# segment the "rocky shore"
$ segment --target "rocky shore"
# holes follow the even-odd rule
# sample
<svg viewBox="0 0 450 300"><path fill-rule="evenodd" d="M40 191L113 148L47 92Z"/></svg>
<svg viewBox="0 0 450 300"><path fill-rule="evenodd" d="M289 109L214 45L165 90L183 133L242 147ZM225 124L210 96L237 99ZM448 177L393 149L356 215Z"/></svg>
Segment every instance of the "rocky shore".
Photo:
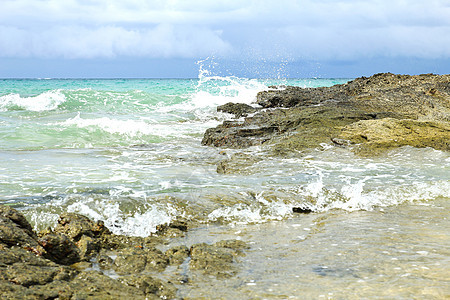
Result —
<svg viewBox="0 0 450 300"><path fill-rule="evenodd" d="M146 237L132 237L113 234L101 221L95 222L84 216L73 213L63 213L54 227L36 233L23 214L11 207L0 205L0 299L179 299L181 287L194 286L200 279L204 281L236 277L242 257L250 252L248 245L240 240L224 240L209 244L197 241L193 244L168 245L174 238L181 237L196 224L191 221L177 219L168 224L158 226L156 233ZM217 147L240 149L267 144L267 156L286 156L326 145L346 148L361 156L373 156L401 146L426 147L450 151L450 75L436 75L430 74L415 76L387 74L355 79L345 84L319 88L273 87L258 94L255 105L228 103L217 110L233 114L235 118L205 132L202 144ZM247 167L265 160L264 155L252 155L244 151L231 154L222 150L224 159L218 163L217 172L222 174L233 173L245 173ZM312 212L309 208L294 207L293 212L307 214ZM228 205L221 198L221 204Z"/></svg>
<svg viewBox="0 0 450 300"><path fill-rule="evenodd" d="M427 74L415 76L384 73L371 76L358 78L345 84L319 88L277 87L258 93L255 106L228 103L217 110L234 114L236 119L227 121L215 128L207 129L201 144L219 147L240 149L258 145L271 145L272 155L283 155L327 144L349 148L358 155L365 156L377 155L391 149L402 146L429 147L440 150L450 150L450 75L441 75Z"/></svg>
<svg viewBox="0 0 450 300"><path fill-rule="evenodd" d="M219 278L233 276L236 270L236 263L243 254L247 246L244 242L233 240L224 240L211 245L203 243L195 244L189 247L182 245L170 248L164 251L160 250L171 237L183 235L188 229L187 223L181 219L166 225L159 226L157 233L146 238L121 236L113 234L100 221L94 222L80 214L68 213L61 215L55 228L46 230L37 234L22 214L18 211L7 206L0 206L0 293L2 299L178 299L176 285L191 284L191 276L198 273ZM168 266L175 268L174 277L167 280L161 275Z"/></svg>

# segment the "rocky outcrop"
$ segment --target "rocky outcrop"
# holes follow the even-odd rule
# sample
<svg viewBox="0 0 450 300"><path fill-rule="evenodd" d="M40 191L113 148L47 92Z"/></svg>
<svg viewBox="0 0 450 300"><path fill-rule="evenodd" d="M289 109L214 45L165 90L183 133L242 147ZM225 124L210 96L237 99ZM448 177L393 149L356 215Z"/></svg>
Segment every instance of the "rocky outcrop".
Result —
<svg viewBox="0 0 450 300"><path fill-rule="evenodd" d="M55 228L36 234L24 216L15 209L0 205L0 294L2 299L177 299L177 288L173 283L159 279L158 274L164 272L168 266L185 264L193 271L216 276L232 276L236 268L236 257L244 255L243 250L247 247L245 243L238 241L224 241L211 245L202 243L194 245L190 248L182 245L167 249L164 253L154 246L161 246L166 243L168 238L183 234L189 227L187 221L177 220L170 224L160 226L156 235L147 237L129 237L112 234L101 221L95 222L80 214L66 213L61 215ZM189 282L189 273L184 272L181 279L176 279L181 285Z"/></svg>
<svg viewBox="0 0 450 300"><path fill-rule="evenodd" d="M384 73L374 75L368 78L362 77L341 85L317 88L283 87L258 93L256 102L264 109L242 120L226 121L217 127L207 130L202 141L203 145L231 148L245 148L251 146L265 144L272 145L275 153L285 154L286 152L318 147L322 143L350 146L359 155L373 155L395 147L408 145L416 147L431 147L441 150L450 150L449 142L450 138L449 126L450 118L450 75L438 75L428 74L413 76Z"/></svg>
<svg viewBox="0 0 450 300"><path fill-rule="evenodd" d="M236 118L246 117L247 116L252 113L254 113L259 110L247 104L241 103L232 103L230 102L223 105L217 107L217 111L219 112L223 112L231 114L234 114Z"/></svg>

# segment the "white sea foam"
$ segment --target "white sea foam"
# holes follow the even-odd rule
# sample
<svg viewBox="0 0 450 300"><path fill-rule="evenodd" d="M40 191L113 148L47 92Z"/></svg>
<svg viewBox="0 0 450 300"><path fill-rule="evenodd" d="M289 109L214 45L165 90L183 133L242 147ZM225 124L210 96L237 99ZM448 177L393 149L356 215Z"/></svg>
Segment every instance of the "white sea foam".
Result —
<svg viewBox="0 0 450 300"><path fill-rule="evenodd" d="M79 128L96 128L111 134L118 134L132 137L142 135L148 135L164 137L170 136L177 137L186 135L190 133L188 128L185 123L171 123L167 124L161 123L151 123L149 120L141 119L136 120L132 119L127 119L123 120L119 119L114 119L109 117L91 118L84 118L79 114L73 118L53 125L71 126L75 126Z"/></svg>
<svg viewBox="0 0 450 300"><path fill-rule="evenodd" d="M54 90L42 93L36 96L23 97L18 94L11 94L5 95L0 97L0 111L6 111L10 109L22 109L32 111L44 111L53 110L66 101L65 95L59 90Z"/></svg>
<svg viewBox="0 0 450 300"><path fill-rule="evenodd" d="M306 200L305 203L315 211L324 211L337 208L350 211L361 210L371 210L375 207L390 206L397 205L408 202L409 203L429 201L441 197L450 197L450 182L446 181L430 182L416 182L399 186L395 185L366 189L365 188L368 177L359 180L354 183L347 183L342 185L341 188L325 188L323 184L323 178L319 177L317 181L311 183L303 187L298 187L295 194Z"/></svg>
<svg viewBox="0 0 450 300"><path fill-rule="evenodd" d="M164 114L174 114L179 116L182 112L194 114L197 120L202 122L214 120L223 120L230 117L228 115L216 112L216 107L230 102L237 103L244 103L251 104L255 102L257 93L262 90L266 89L265 85L257 80L233 77L209 76L200 76L194 92L186 96L187 100L181 103L173 105L159 107L158 112ZM219 122L218 121L212 126L216 126Z"/></svg>
<svg viewBox="0 0 450 300"><path fill-rule="evenodd" d="M157 225L169 223L177 213L169 204L164 208L159 208L155 205L152 205L143 212L136 211L131 215L125 215L120 208L119 203L101 202L96 202L95 206L89 205L93 203L82 201L78 201L68 206L66 211L79 213L88 217L94 220L103 220L106 226L115 234L146 237L155 232Z"/></svg>

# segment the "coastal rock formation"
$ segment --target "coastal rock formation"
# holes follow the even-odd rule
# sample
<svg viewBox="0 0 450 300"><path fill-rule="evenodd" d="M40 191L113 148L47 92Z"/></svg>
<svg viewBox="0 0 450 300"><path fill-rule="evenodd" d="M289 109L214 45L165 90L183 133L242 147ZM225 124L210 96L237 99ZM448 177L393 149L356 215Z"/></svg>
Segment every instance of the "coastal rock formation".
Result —
<svg viewBox="0 0 450 300"><path fill-rule="evenodd" d="M189 261L190 269L218 277L223 276L232 276L235 269L236 257L244 255L243 250L248 247L244 242L232 240L222 241L212 245L204 244L193 245L190 249L183 244L169 249L164 253L154 246L167 243L168 238L187 231L188 223L182 220L176 220L171 224L160 226L160 231L154 236L144 237L129 237L112 234L101 221L95 222L84 216L72 213L66 213L61 215L55 228L36 234L24 216L15 209L0 205L0 294L2 299L178 299L176 286L172 282L159 279L157 275L165 270L168 265L180 265ZM182 279L178 280L180 285L189 282L189 274L184 273Z"/></svg>
<svg viewBox="0 0 450 300"><path fill-rule="evenodd" d="M352 147L353 151L361 155L374 155L395 147L409 145L415 147L431 147L441 150L450 150L450 133L449 129L450 115L450 75L441 75L427 74L415 76L381 73L368 78L361 77L347 83L330 87L310 88L291 87L275 88L258 93L256 103L264 108L241 121L227 121L215 128L207 129L201 144L229 148L245 148L251 146L265 144L273 145L275 153L283 154L287 152L317 147L323 143Z"/></svg>

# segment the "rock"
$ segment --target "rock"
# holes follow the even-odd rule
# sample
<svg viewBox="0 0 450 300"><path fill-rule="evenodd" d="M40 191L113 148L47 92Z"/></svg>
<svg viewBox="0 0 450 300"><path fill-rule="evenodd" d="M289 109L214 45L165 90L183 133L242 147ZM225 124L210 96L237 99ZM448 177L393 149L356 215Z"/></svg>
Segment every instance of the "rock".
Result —
<svg viewBox="0 0 450 300"><path fill-rule="evenodd" d="M257 111L258 109L251 106L247 104L241 103L232 103L230 102L223 105L217 107L217 111L219 112L223 112L236 115L235 116L235 118L239 118L248 116L248 115Z"/></svg>
<svg viewBox="0 0 450 300"><path fill-rule="evenodd" d="M289 87L260 92L257 96L257 103L263 107L271 109L262 110L242 121L226 121L222 124L205 132L202 144L218 147L237 148L245 148L257 145L272 145L273 153L279 155L306 149L319 147L322 143L349 146L353 143L364 145L353 148L356 153L363 155L371 153L363 149L377 147L378 151L373 152L374 155L391 148L408 145L416 147L431 147L444 150L448 149L450 114L450 75L437 75L429 74L414 76L384 73L374 75L368 78L361 77L347 83L330 87L312 88ZM383 128L382 124L395 123L395 129L385 130L383 142L373 143L363 138L357 138L359 131L370 131L369 127ZM399 135L409 133L401 128L406 126L413 127L414 134L410 133L399 141ZM226 167L219 165L218 172L225 171Z"/></svg>
<svg viewBox="0 0 450 300"><path fill-rule="evenodd" d="M389 118L385 118L380 120L373 120L359 121L351 124L344 127L338 137L360 145L356 149L357 153L365 156L375 154L390 149L407 145L419 148L430 147L439 150L443 150L450 151L450 123L441 122L423 121L405 119L401 120Z"/></svg>
<svg viewBox="0 0 450 300"><path fill-rule="evenodd" d="M61 233L65 234L75 241L78 241L83 235L91 237L98 237L103 234L110 234L110 231L105 227L103 222L101 221L94 222L85 216L74 213L65 213L60 216L55 231L57 233Z"/></svg>
<svg viewBox="0 0 450 300"><path fill-rule="evenodd" d="M138 272L162 272L170 261L163 253L155 248L146 246L154 243L156 239L124 237L112 235L100 222L94 222L83 216L75 214L65 214L61 216L60 221L55 231L47 230L41 234L39 240L29 224L21 213L11 208L0 205L0 293L2 299L158 299L162 298L171 299L176 299L176 288L172 285ZM122 281L114 279L100 272L87 270L97 263L103 269L108 269L110 274L115 274L109 269L117 269L119 274L126 274L131 277ZM96 253L100 253L94 263L79 261L82 257L87 258ZM123 250L108 253L109 249L104 249L113 244ZM183 229L183 224L179 223L176 227ZM113 257L118 256L114 262Z"/></svg>
<svg viewBox="0 0 450 300"><path fill-rule="evenodd" d="M123 283L117 280L115 280L97 271L86 271L81 273L77 276L68 284L66 289L71 292L71 299L144 299L148 298L143 291L138 288Z"/></svg>
<svg viewBox="0 0 450 300"><path fill-rule="evenodd" d="M69 268L65 268L57 266L36 266L24 263L15 263L15 264L8 266L6 270L6 277L8 281L18 285L21 285L26 287L34 285L43 285L50 282L54 280L67 280L77 273Z"/></svg>
<svg viewBox="0 0 450 300"><path fill-rule="evenodd" d="M190 253L189 249L186 246L182 245L180 246L174 247L169 249L165 252L165 256L169 259L169 263L172 264L177 264L177 265L182 263L188 258Z"/></svg>
<svg viewBox="0 0 450 300"><path fill-rule="evenodd" d="M113 269L114 265L114 261L111 256L111 254L104 250L101 250L98 256L97 257L96 262L99 264L100 268L106 270Z"/></svg>
<svg viewBox="0 0 450 300"><path fill-rule="evenodd" d="M2 222L6 222L7 220L11 221L15 224L28 235L34 239L38 236L33 232L32 227L26 219L23 214L20 213L16 210L8 206L5 206L1 205L0 208L0 217Z"/></svg>
<svg viewBox="0 0 450 300"><path fill-rule="evenodd" d="M293 207L292 211L295 213L297 213L308 214L314 212L311 209L307 208L297 207Z"/></svg>
<svg viewBox="0 0 450 300"><path fill-rule="evenodd" d="M243 250L249 249L250 247L244 242L240 240L223 240L216 243L215 242L215 246L229 249L233 250L232 254L235 255L244 255Z"/></svg>
<svg viewBox="0 0 450 300"><path fill-rule="evenodd" d="M37 236L32 230L31 226L24 216L14 209L7 206L0 206L0 245L3 244L7 247L18 246L28 250L38 255L45 255L46 253L45 249L39 244L37 240Z"/></svg>
<svg viewBox="0 0 450 300"><path fill-rule="evenodd" d="M44 248L47 252L47 257L53 261L57 262L64 265L69 265L80 261L80 251L75 244L67 235L59 233L51 233L45 235L39 239L39 242Z"/></svg>
<svg viewBox="0 0 450 300"><path fill-rule="evenodd" d="M237 241L228 241L224 242L219 242L213 245L209 245L205 243L195 244L190 249L191 260L189 264L191 269L200 270L205 273L219 277L229 277L234 275L236 271L236 266L234 265L236 256L243 255L242 249L246 248L245 243Z"/></svg>
<svg viewBox="0 0 450 300"><path fill-rule="evenodd" d="M247 174L252 173L247 170L257 163L263 160L263 158L256 156L248 154L242 153L236 153L229 158L222 161L218 163L216 171L220 174Z"/></svg>
<svg viewBox="0 0 450 300"><path fill-rule="evenodd" d="M186 220L179 219L175 219L168 224L163 224L159 225L156 227L158 236L159 235L165 236L167 237L171 237L184 236L184 234L188 229L188 224Z"/></svg>
<svg viewBox="0 0 450 300"><path fill-rule="evenodd" d="M98 253L98 252L101 248L101 244L99 240L91 237L83 235L78 241L76 245L78 248L81 259L88 259L92 256Z"/></svg>
<svg viewBox="0 0 450 300"><path fill-rule="evenodd" d="M152 276L146 275L131 275L129 276L125 276L121 278L121 281L129 286L135 287L143 292L146 296L152 295L156 296L155 299L177 299L176 294L176 289L173 285L169 283L165 283L158 279L153 278Z"/></svg>
<svg viewBox="0 0 450 300"><path fill-rule="evenodd" d="M304 88L288 86L281 89L270 90L263 92L259 92L257 95L257 104L261 105L264 108L286 107L285 108L297 106L306 106L317 105L320 103L327 101L331 101L342 93L344 92L337 87L333 88Z"/></svg>
<svg viewBox="0 0 450 300"><path fill-rule="evenodd" d="M162 271L166 268L169 263L169 261L164 255L161 251L155 248L145 249L137 247L120 250L117 254L117 257L114 262L114 270L119 274L133 274L141 272L145 270L148 271Z"/></svg>

